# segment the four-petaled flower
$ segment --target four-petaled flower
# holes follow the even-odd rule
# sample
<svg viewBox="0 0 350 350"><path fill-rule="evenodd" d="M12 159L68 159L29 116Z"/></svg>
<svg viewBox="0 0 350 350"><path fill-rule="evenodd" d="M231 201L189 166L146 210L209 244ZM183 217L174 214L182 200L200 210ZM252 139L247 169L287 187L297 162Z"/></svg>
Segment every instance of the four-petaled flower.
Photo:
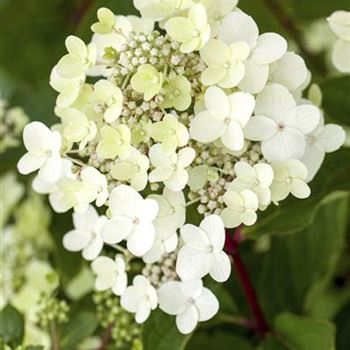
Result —
<svg viewBox="0 0 350 350"><path fill-rule="evenodd" d="M209 273L212 278L219 282L223 282L227 280L231 271L231 266L229 258L223 250L225 241L225 229L222 219L216 215L209 215L201 222L199 227L189 224L184 225L180 230L181 236L185 244L180 250L178 254L176 266L176 271L182 280L192 280L201 278Z"/></svg>
<svg viewBox="0 0 350 350"><path fill-rule="evenodd" d="M277 84L273 84L266 87L257 97L255 111L255 116L250 119L245 129L245 136L250 140L262 142L262 152L266 159L270 161L281 161L294 158L299 159L303 156L306 144L305 135L314 130L318 124L320 119L320 112L318 108L310 104L297 105L293 96L284 86Z"/></svg>
<svg viewBox="0 0 350 350"><path fill-rule="evenodd" d="M156 290L144 276L138 274L133 280L133 285L126 288L126 289L122 295L120 301L123 308L130 312L135 313L135 321L138 323L142 323L146 321L150 314L151 310L153 310L157 307L158 303L158 299Z"/></svg>
<svg viewBox="0 0 350 350"><path fill-rule="evenodd" d="M238 151L244 148L244 138L243 129L251 116L254 109L255 103L254 97L250 94L242 92L237 92L227 96L223 90L215 86L211 86L205 93L205 104L206 110L201 112L195 116L190 125L190 135L194 140L205 143L212 142L220 138L223 143L229 150Z"/></svg>
<svg viewBox="0 0 350 350"><path fill-rule="evenodd" d="M95 289L98 291L103 291L111 289L114 294L118 296L122 295L125 290L127 286L127 275L125 269L126 268L124 258L120 255L116 255L114 260L108 257L104 256L100 256L93 261L91 265L93 271L97 276L95 282Z"/></svg>
<svg viewBox="0 0 350 350"><path fill-rule="evenodd" d="M189 334L194 330L198 322L206 321L210 319L218 312L219 306L219 302L213 293L208 289L203 287L203 284L201 280L194 280L190 281L185 281L181 282L177 281L167 282L161 286L161 287L158 291L159 305L160 309L170 315L176 315L176 325L180 332L184 334Z"/></svg>
<svg viewBox="0 0 350 350"><path fill-rule="evenodd" d="M158 203L152 199L143 199L141 195L130 186L123 185L119 185L112 190L109 200L109 207L112 217L102 228L101 232L101 236L104 241L109 244L115 244L127 239L127 247L130 252L136 256L143 256L146 252L150 250L154 242L155 236L155 228L153 222L157 215L159 210Z"/></svg>

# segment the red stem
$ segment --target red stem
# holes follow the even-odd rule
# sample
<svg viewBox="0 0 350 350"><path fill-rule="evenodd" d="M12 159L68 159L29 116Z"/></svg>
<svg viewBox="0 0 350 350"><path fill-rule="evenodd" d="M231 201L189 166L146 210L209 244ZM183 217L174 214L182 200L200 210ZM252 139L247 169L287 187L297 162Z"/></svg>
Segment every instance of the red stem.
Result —
<svg viewBox="0 0 350 350"><path fill-rule="evenodd" d="M242 232L242 228L241 226L235 229L233 238L229 231L226 231L226 239L225 248L227 253L231 255L236 272L238 276L244 292L245 296L255 320L256 329L260 334L265 335L269 331L269 327L265 319L264 315L260 306L253 286L251 282L243 261L239 253L238 248L239 245L244 239Z"/></svg>

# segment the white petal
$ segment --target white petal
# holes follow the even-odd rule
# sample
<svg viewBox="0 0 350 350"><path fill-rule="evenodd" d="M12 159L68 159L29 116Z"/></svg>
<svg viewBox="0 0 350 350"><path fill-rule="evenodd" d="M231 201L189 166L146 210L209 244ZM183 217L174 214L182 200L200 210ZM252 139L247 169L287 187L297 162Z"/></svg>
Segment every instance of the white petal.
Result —
<svg viewBox="0 0 350 350"><path fill-rule="evenodd" d="M332 60L334 65L340 72L345 73L349 73L350 71L350 43L344 40L338 40L335 45L334 48L332 56Z"/></svg>
<svg viewBox="0 0 350 350"><path fill-rule="evenodd" d="M237 178L238 178L249 183L253 183L256 179L256 172L252 166L248 163L244 161L240 161L235 164L234 169Z"/></svg>
<svg viewBox="0 0 350 350"><path fill-rule="evenodd" d="M61 174L62 170L62 165L61 158L59 154L57 154L48 158L39 171L39 176L43 178L44 180L48 181L52 181L54 182L58 180Z"/></svg>
<svg viewBox="0 0 350 350"><path fill-rule="evenodd" d="M202 292L203 288L203 281L200 279L195 279L197 280L182 281L181 284L182 293L188 297L186 298L190 298L195 299L199 297Z"/></svg>
<svg viewBox="0 0 350 350"><path fill-rule="evenodd" d="M113 215L120 215L133 216L133 213L135 213L139 205L143 199L139 193L129 186L123 185L119 185L112 190L109 201L109 206L111 211Z"/></svg>
<svg viewBox="0 0 350 350"><path fill-rule="evenodd" d="M198 227L191 224L185 224L180 230L180 232L181 236L185 243L193 248L198 249L204 249L209 246L209 241L208 237L204 231Z"/></svg>
<svg viewBox="0 0 350 350"><path fill-rule="evenodd" d="M39 157L31 154L32 153L25 153L20 159L17 165L18 170L20 174L26 175L37 170L45 163L46 159L46 157L42 156Z"/></svg>
<svg viewBox="0 0 350 350"><path fill-rule="evenodd" d="M127 274L125 273L121 273L123 274L118 275L112 288L112 291L115 295L120 296L122 295L125 290L127 286Z"/></svg>
<svg viewBox="0 0 350 350"><path fill-rule="evenodd" d="M40 155L44 152L49 149L52 141L52 132L47 126L40 122L31 122L30 124L26 125L23 131L23 138L24 144L27 150L35 154Z"/></svg>
<svg viewBox="0 0 350 350"><path fill-rule="evenodd" d="M221 216L221 217L223 220L225 227L230 228L238 227L242 222L240 216L238 212L233 210L229 208L226 208L222 211Z"/></svg>
<svg viewBox="0 0 350 350"><path fill-rule="evenodd" d="M241 218L243 224L249 226L253 225L256 221L257 219L257 215L255 211L251 209L249 209L242 213Z"/></svg>
<svg viewBox="0 0 350 350"><path fill-rule="evenodd" d="M187 147L182 149L181 149L178 154L178 157L177 164L179 168L185 168L189 166L193 161L196 155L196 154L193 148L189 147Z"/></svg>
<svg viewBox="0 0 350 350"><path fill-rule="evenodd" d="M127 240L127 247L133 255L140 257L150 250L154 242L155 234L155 229L152 223L145 222L136 226L132 232L129 236Z"/></svg>
<svg viewBox="0 0 350 350"><path fill-rule="evenodd" d="M202 250L198 250L186 245L181 248L178 254L176 265L176 271L182 280L189 280L198 279L203 277L209 272L212 262L212 254L209 254Z"/></svg>
<svg viewBox="0 0 350 350"><path fill-rule="evenodd" d="M254 110L255 104L255 100L252 95L248 93L238 92L239 93L234 93L229 96L229 98L231 109L231 118L238 122L243 127L246 125Z"/></svg>
<svg viewBox="0 0 350 350"><path fill-rule="evenodd" d="M142 257L144 262L150 264L152 264L160 260L164 253L164 249L162 244L161 243L161 242L156 240L154 244L150 250Z"/></svg>
<svg viewBox="0 0 350 350"><path fill-rule="evenodd" d="M244 129L244 134L247 139L254 141L261 141L266 140L272 137L277 131L277 124L271 119L264 116L255 116L250 119Z"/></svg>
<svg viewBox="0 0 350 350"><path fill-rule="evenodd" d="M228 126L226 131L224 135L221 138L222 141L224 145L228 148L233 151L239 151L243 149L244 145L244 136L242 128L237 122L231 122Z"/></svg>
<svg viewBox="0 0 350 350"><path fill-rule="evenodd" d="M322 132L318 135L316 142L316 146L320 149L323 150L328 153L333 152L339 149L344 143L346 138L346 134L344 130L341 126L333 124L326 124Z"/></svg>
<svg viewBox="0 0 350 350"><path fill-rule="evenodd" d="M254 49L252 53L252 59L256 61L257 63L262 64L270 64L276 61L282 57L286 53L287 47L287 43L285 39L281 36L275 33L265 33L260 35L258 39L257 45Z"/></svg>
<svg viewBox="0 0 350 350"><path fill-rule="evenodd" d="M74 227L82 231L88 232L92 232L98 219L98 213L97 213L95 208L91 205L89 205L88 209L84 212L80 214L74 213L73 215L73 219Z"/></svg>
<svg viewBox="0 0 350 350"><path fill-rule="evenodd" d="M135 316L135 321L140 324L146 321L149 316L151 311L149 307L148 303L143 303L139 308L136 313Z"/></svg>
<svg viewBox="0 0 350 350"><path fill-rule="evenodd" d="M311 191L309 187L303 180L299 179L294 179L291 186L291 193L296 197L300 199L308 198L310 195Z"/></svg>
<svg viewBox="0 0 350 350"><path fill-rule="evenodd" d="M229 277L231 272L231 263L229 258L226 253L225 254L222 250L221 252L216 253L214 258L213 260L213 264L209 272L211 277L216 281L221 283L222 282L226 281Z"/></svg>
<svg viewBox="0 0 350 350"><path fill-rule="evenodd" d="M109 289L112 287L114 279L114 275L112 274L102 274L104 275L99 275L96 277L95 284L95 289L98 291L104 291Z"/></svg>
<svg viewBox="0 0 350 350"><path fill-rule="evenodd" d="M277 63L274 70L271 73L271 78L272 82L284 85L289 91L295 90L304 84L307 78L308 74L307 68L305 62L302 57L292 52L287 52Z"/></svg>
<svg viewBox="0 0 350 350"><path fill-rule="evenodd" d="M259 186L263 188L268 188L271 184L273 180L274 174L273 175L273 170L271 166L267 164L259 163L254 166L254 168L257 174L257 177L259 181Z"/></svg>
<svg viewBox="0 0 350 350"><path fill-rule="evenodd" d="M284 118L285 125L296 128L301 132L305 134L309 133L314 130L317 126L320 120L320 110L316 107L312 105L308 105L300 105L294 108L287 113Z"/></svg>
<svg viewBox="0 0 350 350"><path fill-rule="evenodd" d="M165 186L169 189L176 192L184 189L188 181L188 174L186 170L182 169L177 169L179 170L174 171L172 175L167 179L164 182Z"/></svg>
<svg viewBox="0 0 350 350"><path fill-rule="evenodd" d="M132 232L134 225L132 222L132 218L127 217L123 216L115 216L108 221L101 229L101 233L100 234L104 242L111 244L115 244L120 242L128 236Z"/></svg>
<svg viewBox="0 0 350 350"><path fill-rule="evenodd" d="M255 114L258 115L262 115L271 118L278 123L283 121L286 113L297 105L292 95L284 86L277 84L273 84L266 87L258 96L256 101Z"/></svg>
<svg viewBox="0 0 350 350"><path fill-rule="evenodd" d="M192 305L191 305L187 307L185 311L180 314L176 316L176 324L179 331L184 334L188 334L192 332L195 328L198 322L198 320L199 316L196 308Z"/></svg>
<svg viewBox="0 0 350 350"><path fill-rule="evenodd" d="M217 249L223 249L225 241L225 230L223 222L221 218L217 215L210 215L205 218L204 218L200 224L200 228L206 233L212 246L216 248Z"/></svg>
<svg viewBox="0 0 350 350"><path fill-rule="evenodd" d="M122 307L126 310L133 313L136 313L139 307L143 301L143 298L135 287L136 286L128 286L122 295L120 300L121 304Z"/></svg>
<svg viewBox="0 0 350 350"><path fill-rule="evenodd" d="M305 136L295 129L291 128L285 128L282 132L278 132L271 138L262 142L262 152L266 159L270 161L281 161L295 158L299 159L302 157L305 150Z"/></svg>
<svg viewBox="0 0 350 350"><path fill-rule="evenodd" d="M229 115L230 111L230 106L228 98L224 91L218 87L212 86L213 87L209 87L205 94L205 105L209 112L214 116L218 118L224 118Z"/></svg>
<svg viewBox="0 0 350 350"><path fill-rule="evenodd" d="M159 207L158 202L152 199L146 199L144 200L143 200L138 209L137 217L141 220L152 222L155 219L159 211Z"/></svg>
<svg viewBox="0 0 350 350"><path fill-rule="evenodd" d="M201 142L206 143L214 141L223 135L225 131L225 126L223 120L213 117L210 113L205 111L200 113L191 121L190 130L190 134L191 138L197 141Z"/></svg>
<svg viewBox="0 0 350 350"><path fill-rule="evenodd" d="M219 34L219 39L229 44L233 43L237 41L245 41L252 49L256 46L259 33L258 27L252 17L248 15L241 11L235 11L227 15L222 24Z"/></svg>
<svg viewBox="0 0 350 350"><path fill-rule="evenodd" d="M90 238L89 235L81 231L77 230L72 230L65 234L63 238L63 244L64 248L70 251L76 252L81 250L86 247L89 242Z"/></svg>
<svg viewBox="0 0 350 350"><path fill-rule="evenodd" d="M181 287L181 282L173 281L175 282L168 282L162 285L158 291L159 305L160 309L170 315L176 315L181 313L185 310L187 301L187 297L183 293Z"/></svg>
<svg viewBox="0 0 350 350"><path fill-rule="evenodd" d="M308 172L307 176L305 181L308 182L312 181L315 176L320 168L323 162L325 157L325 153L324 151L320 151L318 148L313 145L307 145L303 156L301 159L302 163L306 165Z"/></svg>
<svg viewBox="0 0 350 350"><path fill-rule="evenodd" d="M215 316L219 309L219 303L216 297L209 289L205 288L203 288L203 290L200 296L196 299L195 303L197 308L198 308L199 314L199 321L206 321L210 319Z"/></svg>
<svg viewBox="0 0 350 350"><path fill-rule="evenodd" d="M99 255L102 250L103 246L103 242L101 238L99 237L97 237L87 246L83 249L82 255L84 259L89 260L93 260Z"/></svg>
<svg viewBox="0 0 350 350"><path fill-rule="evenodd" d="M245 73L244 77L238 85L238 86L242 91L247 92L254 94L261 92L265 86L267 82L269 73L269 66L256 63L253 59L250 58L245 61Z"/></svg>

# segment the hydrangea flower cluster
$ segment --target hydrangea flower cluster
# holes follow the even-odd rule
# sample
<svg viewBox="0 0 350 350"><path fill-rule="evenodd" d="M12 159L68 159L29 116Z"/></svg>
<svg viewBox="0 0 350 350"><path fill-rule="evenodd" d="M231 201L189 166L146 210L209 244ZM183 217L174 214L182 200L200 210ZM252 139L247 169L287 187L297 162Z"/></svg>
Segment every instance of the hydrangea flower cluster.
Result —
<svg viewBox="0 0 350 350"><path fill-rule="evenodd" d="M230 260L224 250L225 229L254 224L258 218L258 212L285 199L290 195L302 199L311 195L308 183L318 171L326 153L337 150L344 142L345 134L340 125L324 124L321 107L302 96L310 75L302 58L288 49L286 39L275 33L260 33L257 25L251 17L237 8L237 0L185 0L181 1L155 0L135 0L134 4L143 17L117 16L104 7L97 12L98 21L92 26L93 35L90 44L70 35L66 41L67 54L53 68L50 84L58 93L55 112L61 121L50 129L42 123L34 122L26 126L23 137L27 152L18 163L19 173L26 174L38 171L32 186L38 193L47 193L54 211L63 212L73 209L74 228L64 236L63 245L68 250L82 253L83 258L91 262L91 268L96 276L95 289L100 292L111 290L124 309L134 314L137 323L143 323L157 307L175 317L179 331L186 334L193 331L198 322L209 320L218 312L219 302L213 293L202 284L205 275L220 283L228 280L231 270ZM202 219L198 227L189 213L189 207L195 207ZM114 248L119 254L111 254Z"/></svg>

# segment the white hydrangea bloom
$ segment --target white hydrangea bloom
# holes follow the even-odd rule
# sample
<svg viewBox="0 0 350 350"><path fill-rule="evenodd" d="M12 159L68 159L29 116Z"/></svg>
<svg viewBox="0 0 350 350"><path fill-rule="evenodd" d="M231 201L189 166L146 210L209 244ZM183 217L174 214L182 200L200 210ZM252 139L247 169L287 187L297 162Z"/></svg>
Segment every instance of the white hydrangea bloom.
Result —
<svg viewBox="0 0 350 350"><path fill-rule="evenodd" d="M41 122L31 122L24 127L23 134L23 138L24 144L28 152L22 156L17 165L18 170L20 173L25 175L33 172L39 169L39 174L41 178L49 182L53 182L57 180L61 173L61 158L60 154L61 146L61 137L60 133L56 131L52 131Z"/></svg>
<svg viewBox="0 0 350 350"><path fill-rule="evenodd" d="M190 9L188 13L188 17L175 17L168 20L165 24L165 28L170 37L177 41L181 43L180 51L184 53L188 53L199 50L206 44L210 37L211 29L210 31L210 26L207 21L207 15L205 7L201 4L194 4Z"/></svg>
<svg viewBox="0 0 350 350"><path fill-rule="evenodd" d="M139 152L136 148L132 148L128 157L124 160L120 159L115 162L111 167L111 174L113 178L122 181L128 181L133 188L137 191L141 191L146 187L148 179L148 175L147 171L149 168L149 158Z"/></svg>
<svg viewBox="0 0 350 350"><path fill-rule="evenodd" d="M193 280L191 281L176 281L164 283L158 291L159 305L161 310L171 315L176 315L176 324L179 331L184 334L188 334L192 332L198 323L211 319L218 312L219 306L219 302L213 293L208 289L203 287L203 284L201 280Z"/></svg>
<svg viewBox="0 0 350 350"><path fill-rule="evenodd" d="M82 87L85 81L85 75L81 75L81 76L73 79L61 78L57 72L57 65L51 70L50 80L50 84L53 89L60 93L57 97L56 102L57 107L62 108L67 108L73 104L77 99L80 93Z"/></svg>
<svg viewBox="0 0 350 350"><path fill-rule="evenodd" d="M250 119L245 129L245 136L250 140L262 142L262 152L266 159L273 161L281 161L294 158L300 159L303 155L305 150L305 135L309 133L316 128L320 118L320 113L318 108L310 104L297 105L292 95L284 86L277 84L273 84L266 87L257 97L255 109L255 116Z"/></svg>
<svg viewBox="0 0 350 350"><path fill-rule="evenodd" d="M280 201L285 199L290 193L297 198L302 199L309 197L311 192L309 187L306 183L307 173L307 169L305 165L300 161L296 159L292 159L282 162L272 163L272 167L274 171L274 179L272 185L271 184L272 201L277 204Z"/></svg>
<svg viewBox="0 0 350 350"><path fill-rule="evenodd" d="M179 251L176 266L176 272L182 280L192 280L201 278L209 273L212 278L218 282L223 282L227 280L231 271L231 264L229 258L223 250L225 241L225 229L222 219L216 215L210 215L203 219L199 227L189 224L184 225L180 230L181 236L185 244Z"/></svg>
<svg viewBox="0 0 350 350"><path fill-rule="evenodd" d="M66 109L62 115L61 119L64 125L63 136L70 142L74 142L79 143L79 151L85 148L89 141L93 140L97 133L97 127L95 121L89 120L85 114L78 110L73 108L68 108L70 109Z"/></svg>
<svg viewBox="0 0 350 350"><path fill-rule="evenodd" d="M236 192L240 192L247 189L251 190L257 195L259 202L259 208L262 209L269 205L271 201L271 194L270 187L272 183L274 175L272 167L269 164L259 163L252 166L244 161L240 161L235 164L234 169L236 177L230 185L228 189Z"/></svg>
<svg viewBox="0 0 350 350"><path fill-rule="evenodd" d="M350 73L350 11L336 11L327 19L332 30L337 36L339 38L335 44L333 51L332 58L333 63L337 70L343 73Z"/></svg>
<svg viewBox="0 0 350 350"><path fill-rule="evenodd" d="M252 114L255 104L254 98L250 93L237 92L227 96L223 90L212 85L205 93L205 104L206 110L197 114L190 124L190 135L194 140L205 143L212 142L220 138L223 144L229 149L234 151L241 150L244 146L244 139L243 130Z"/></svg>
<svg viewBox="0 0 350 350"><path fill-rule="evenodd" d="M100 256L93 261L91 265L93 271L97 276L95 282L95 289L98 291L103 291L111 289L114 294L118 296L122 295L125 290L127 286L127 275L125 270L126 268L124 258L120 255L116 255L114 260L108 257L104 256Z"/></svg>
<svg viewBox="0 0 350 350"><path fill-rule="evenodd" d="M162 195L151 195L147 197L156 200L159 206L159 212L154 222L156 232L155 241L151 249L143 256L143 260L147 263L153 263L157 261L166 253L170 253L174 251L178 244L178 239L177 230L184 225L186 216L185 197L183 192L174 192L164 188Z"/></svg>
<svg viewBox="0 0 350 350"><path fill-rule="evenodd" d="M287 51L284 56L274 63L270 65L270 71L269 80L271 83L275 83L280 84L286 87L291 92L296 90L302 86L306 82L308 78L308 71L304 59L300 56L295 53Z"/></svg>
<svg viewBox="0 0 350 350"><path fill-rule="evenodd" d="M143 199L141 195L130 186L123 185L119 185L112 190L109 200L109 207L112 217L102 228L101 233L102 239L109 244L115 244L127 239L127 247L130 252L136 256L142 256L151 249L155 238L155 228L153 222L159 212L159 207L156 201L152 199Z"/></svg>
<svg viewBox="0 0 350 350"><path fill-rule="evenodd" d="M99 104L104 110L104 118L107 122L111 123L117 120L121 114L123 101L123 95L119 87L116 86L107 80L100 80L94 84L94 92L98 100Z"/></svg>
<svg viewBox="0 0 350 350"><path fill-rule="evenodd" d="M73 213L73 217L74 229L65 234L63 238L63 245L67 250L75 252L82 251L82 256L87 260L93 260L101 253L103 246L103 241L100 235L101 227L107 222L107 218L104 216L99 216L94 207L89 205L86 211L82 213Z"/></svg>
<svg viewBox="0 0 350 350"><path fill-rule="evenodd" d="M320 168L323 162L326 153L330 153L335 151L339 149L344 143L346 138L346 134L344 130L341 126L334 124L325 124L323 114L321 116L319 124L314 131L307 135L306 140L306 147L305 152L301 160L307 167L308 173L306 180L308 183L313 179Z"/></svg>
<svg viewBox="0 0 350 350"><path fill-rule="evenodd" d="M237 86L239 82L243 79L245 72L245 67L244 62L248 57L250 53L250 49L247 43L242 41L233 43L228 45L221 41L216 39L212 39L201 49L200 53L202 58L208 67L201 75L201 80L203 84L208 86L213 85L217 85L223 88L231 88Z"/></svg>
<svg viewBox="0 0 350 350"><path fill-rule="evenodd" d="M80 38L73 36L68 36L65 42L68 54L61 58L57 65L57 72L61 77L71 79L78 78L85 74L87 70L95 65L96 62L97 52L96 44L92 43L86 46L84 42Z"/></svg>
<svg viewBox="0 0 350 350"><path fill-rule="evenodd" d="M249 45L251 52L250 56L245 62L245 75L243 79L239 84L239 88L246 92L257 93L261 91L265 86L267 82L269 74L269 64L275 62L283 56L287 50L287 43L285 39L276 33L265 33L259 36L259 30L254 20L249 16L240 10L236 10L227 15L222 24L218 38L228 44L240 41L244 41Z"/></svg>
<svg viewBox="0 0 350 350"><path fill-rule="evenodd" d="M222 211L221 216L226 228L232 228L237 227L242 224L249 226L253 225L257 221L257 216L256 212L258 208L259 204L259 200L257 196L253 191L249 190L244 190L240 192L229 190L223 195L224 202L227 207Z"/></svg>
<svg viewBox="0 0 350 350"><path fill-rule="evenodd" d="M65 212L74 207L75 212L80 213L84 212L87 208L89 204L96 200L96 206L102 206L106 201L108 197L107 181L105 176L96 169L90 166L83 168L80 174L80 179L67 176L60 179L57 183L57 191L51 193L49 197L50 203L54 210L59 213Z"/></svg>
<svg viewBox="0 0 350 350"><path fill-rule="evenodd" d="M157 307L158 303L158 299L156 290L144 276L138 274L133 280L133 285L126 288L124 292L121 297L121 304L123 308L132 313L135 313L135 319L137 323L142 323L146 321L150 314L151 310L153 310Z"/></svg>
<svg viewBox="0 0 350 350"><path fill-rule="evenodd" d="M152 146L149 152L149 157L152 164L155 168L149 175L149 182L163 182L167 188L173 191L181 191L186 185L188 181L188 173L186 169L193 161L195 157L195 153L194 149L190 147L186 147L182 149L177 153L173 152L166 152L164 148L160 143Z"/></svg>

